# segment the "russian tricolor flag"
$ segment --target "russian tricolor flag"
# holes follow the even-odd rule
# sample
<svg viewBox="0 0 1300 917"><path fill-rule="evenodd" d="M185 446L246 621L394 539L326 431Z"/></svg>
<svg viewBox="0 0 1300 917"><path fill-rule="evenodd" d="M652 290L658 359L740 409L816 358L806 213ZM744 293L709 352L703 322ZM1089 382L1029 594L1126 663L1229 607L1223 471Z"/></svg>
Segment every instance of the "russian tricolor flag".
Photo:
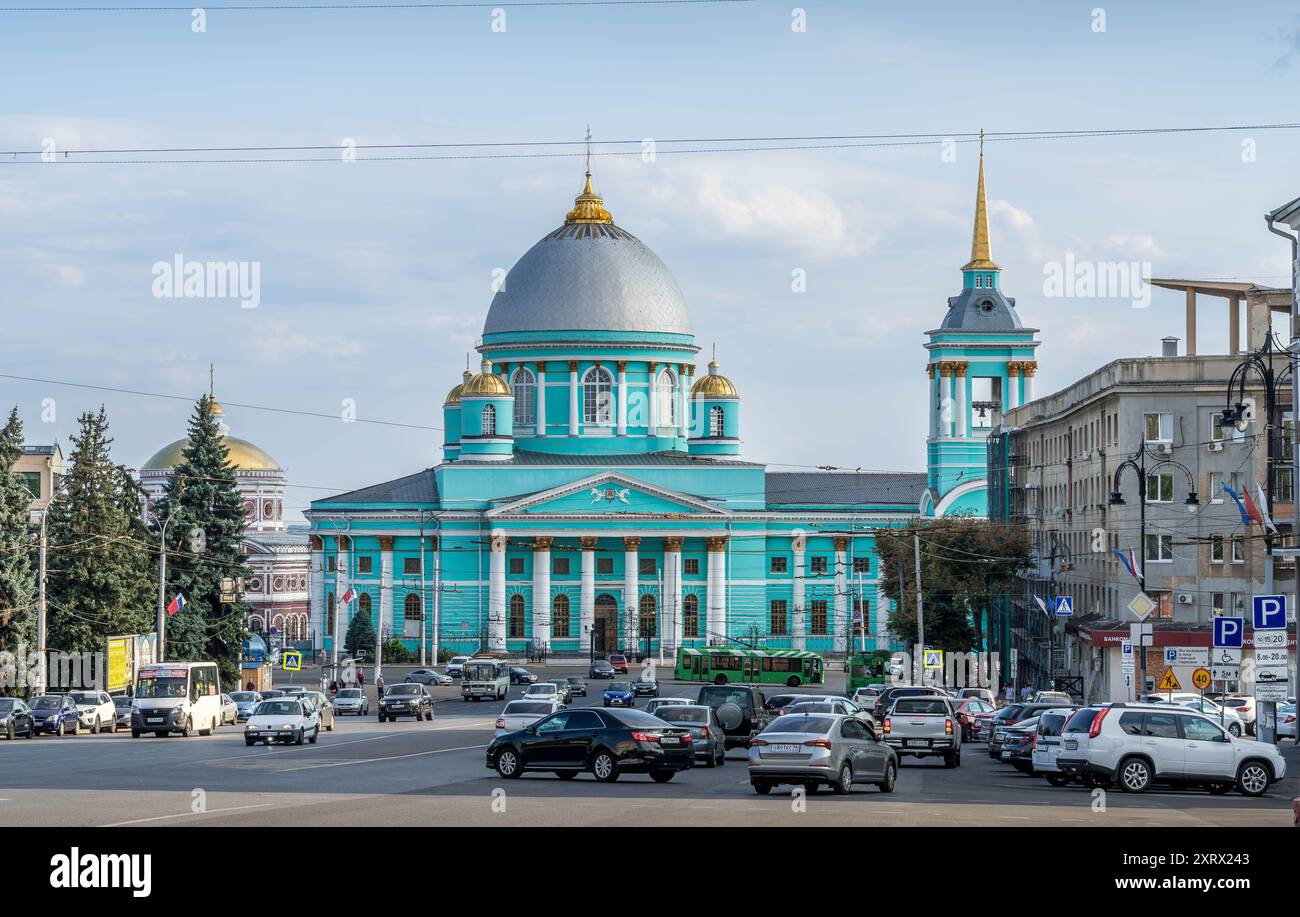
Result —
<svg viewBox="0 0 1300 917"><path fill-rule="evenodd" d="M341 597L341 601L346 604L352 601L356 596L355 589L350 587Z"/></svg>
<svg viewBox="0 0 1300 917"><path fill-rule="evenodd" d="M1141 579L1142 573L1135 551L1131 548L1123 550L1117 548L1112 551L1119 559L1129 573L1136 579Z"/></svg>
<svg viewBox="0 0 1300 917"><path fill-rule="evenodd" d="M173 616L183 609L186 605L186 601L182 594L178 593L168 605L166 610L169 617Z"/></svg>

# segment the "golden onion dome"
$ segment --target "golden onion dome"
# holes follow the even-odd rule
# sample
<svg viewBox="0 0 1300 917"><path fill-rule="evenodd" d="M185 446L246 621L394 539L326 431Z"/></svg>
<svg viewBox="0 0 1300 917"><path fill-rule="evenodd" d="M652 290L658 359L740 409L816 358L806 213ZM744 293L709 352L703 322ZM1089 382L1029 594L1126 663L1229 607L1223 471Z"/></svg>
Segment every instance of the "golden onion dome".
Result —
<svg viewBox="0 0 1300 917"><path fill-rule="evenodd" d="M488 360L482 360L481 371L464 382L461 393L462 397L475 396L508 396L512 394L508 384L503 378L492 372L492 363Z"/></svg>
<svg viewBox="0 0 1300 917"><path fill-rule="evenodd" d="M714 360L709 363L707 375L700 378L693 384L691 391L692 397L715 398L738 398L739 394L735 386L730 379L717 373L718 363Z"/></svg>
<svg viewBox="0 0 1300 917"><path fill-rule="evenodd" d="M216 417L229 452L229 460L232 466L241 471L282 471L281 466L270 454L249 441L227 435L224 420L224 408L213 398L210 403L210 414ZM183 462L183 452L189 442L188 437L170 443L157 452L141 467L141 471L170 471Z"/></svg>
<svg viewBox="0 0 1300 917"><path fill-rule="evenodd" d="M587 170L584 190L575 199L575 206L565 217L565 224L609 224L613 222L612 214L605 208L603 200L592 188L590 170Z"/></svg>
<svg viewBox="0 0 1300 917"><path fill-rule="evenodd" d="M464 370L462 381L452 388L449 392L444 401L444 405L455 405L460 404L465 384L474 375L468 370Z"/></svg>

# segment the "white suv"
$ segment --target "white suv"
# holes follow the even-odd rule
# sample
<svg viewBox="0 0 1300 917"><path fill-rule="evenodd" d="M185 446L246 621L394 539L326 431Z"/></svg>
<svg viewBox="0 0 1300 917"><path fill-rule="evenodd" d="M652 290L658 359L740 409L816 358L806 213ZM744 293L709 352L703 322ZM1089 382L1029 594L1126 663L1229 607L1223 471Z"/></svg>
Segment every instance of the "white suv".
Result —
<svg viewBox="0 0 1300 917"><path fill-rule="evenodd" d="M1285 776L1285 761L1274 745L1235 738L1202 714L1176 705L1117 703L1081 708L1068 720L1061 734L1061 748L1055 764L1065 776L1076 777L1089 786L1106 786L1115 780L1125 792L1142 793L1154 783L1203 786L1217 796L1228 792L1235 786L1243 795L1260 796Z"/></svg>
<svg viewBox="0 0 1300 917"><path fill-rule="evenodd" d="M1070 778L1062 773L1057 764L1062 746L1062 732L1077 708L1070 706L1040 711L1031 754L1032 770L1033 775L1042 775L1054 786L1062 786L1068 783Z"/></svg>

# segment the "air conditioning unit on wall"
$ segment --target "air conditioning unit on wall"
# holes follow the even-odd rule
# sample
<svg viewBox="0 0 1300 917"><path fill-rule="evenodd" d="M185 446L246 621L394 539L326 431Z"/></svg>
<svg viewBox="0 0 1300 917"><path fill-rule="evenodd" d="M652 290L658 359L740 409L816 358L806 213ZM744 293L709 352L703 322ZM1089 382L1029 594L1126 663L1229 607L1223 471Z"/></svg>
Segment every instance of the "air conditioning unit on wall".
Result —
<svg viewBox="0 0 1300 917"><path fill-rule="evenodd" d="M1195 594L1193 593L1181 592L1177 594L1177 603L1181 605L1191 605L1195 604Z"/></svg>
<svg viewBox="0 0 1300 917"><path fill-rule="evenodd" d="M1213 453L1223 452L1223 442L1210 442L1207 446L1208 451Z"/></svg>

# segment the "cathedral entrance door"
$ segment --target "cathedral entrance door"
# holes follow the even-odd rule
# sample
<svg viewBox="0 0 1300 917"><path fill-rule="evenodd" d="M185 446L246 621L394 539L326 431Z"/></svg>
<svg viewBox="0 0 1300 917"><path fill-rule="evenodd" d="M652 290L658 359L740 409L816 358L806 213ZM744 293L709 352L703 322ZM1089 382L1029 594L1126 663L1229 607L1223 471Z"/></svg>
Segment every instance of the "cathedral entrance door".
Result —
<svg viewBox="0 0 1300 917"><path fill-rule="evenodd" d="M595 598L594 625L592 637L593 651L598 654L612 652L616 647L617 603L613 596L607 593L602 593Z"/></svg>

